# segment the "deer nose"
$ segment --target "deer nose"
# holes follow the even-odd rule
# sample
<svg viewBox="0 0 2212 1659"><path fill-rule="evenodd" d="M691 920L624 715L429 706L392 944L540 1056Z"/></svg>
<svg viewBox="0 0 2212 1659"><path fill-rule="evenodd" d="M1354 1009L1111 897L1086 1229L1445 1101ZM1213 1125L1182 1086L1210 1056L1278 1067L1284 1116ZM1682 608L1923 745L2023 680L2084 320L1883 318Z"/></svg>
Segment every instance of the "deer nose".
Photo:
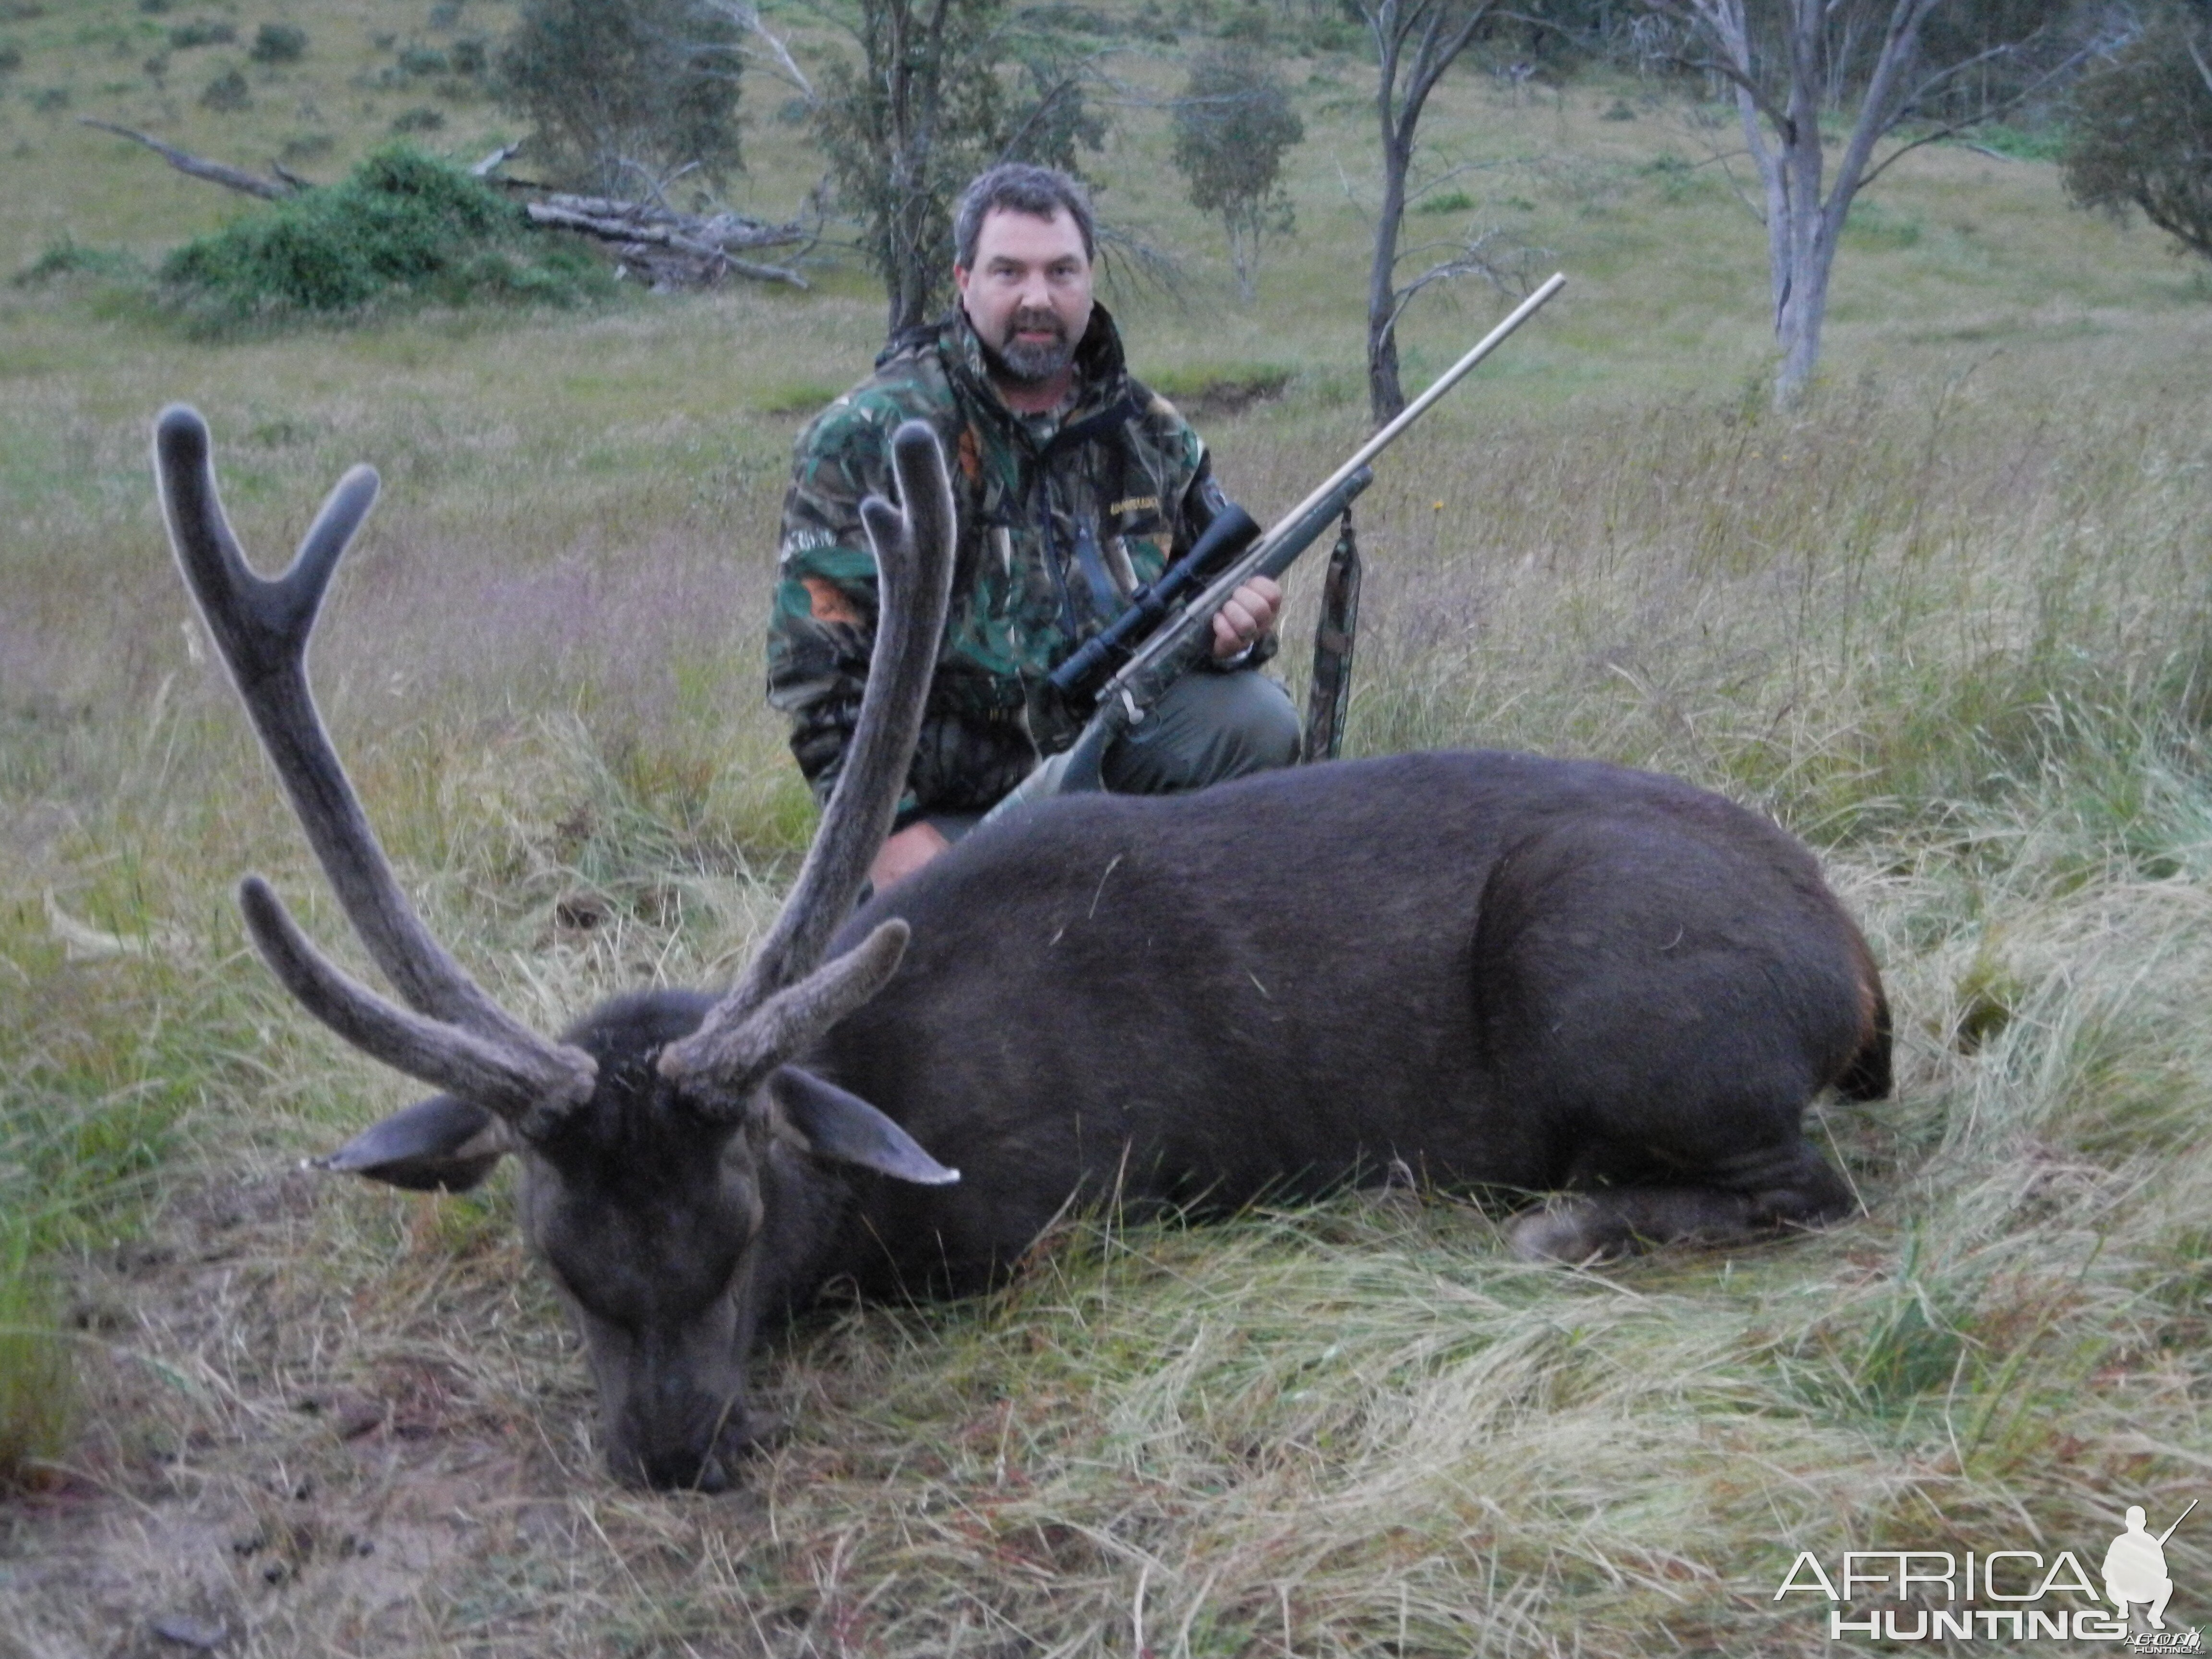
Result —
<svg viewBox="0 0 2212 1659"><path fill-rule="evenodd" d="M689 1450L659 1455L647 1460L644 1471L648 1486L661 1491L694 1490L711 1496L728 1490L732 1481L720 1456L712 1451Z"/></svg>

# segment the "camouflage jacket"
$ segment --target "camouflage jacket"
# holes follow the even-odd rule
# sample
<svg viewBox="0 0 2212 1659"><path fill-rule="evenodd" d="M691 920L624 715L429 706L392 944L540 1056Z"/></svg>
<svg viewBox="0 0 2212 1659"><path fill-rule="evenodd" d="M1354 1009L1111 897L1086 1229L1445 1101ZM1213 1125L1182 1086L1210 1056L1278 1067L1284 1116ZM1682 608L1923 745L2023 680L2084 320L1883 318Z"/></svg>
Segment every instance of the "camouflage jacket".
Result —
<svg viewBox="0 0 2212 1659"><path fill-rule="evenodd" d="M874 634L878 585L858 507L870 492L889 495L889 437L902 421L919 417L933 426L952 468L959 538L951 613L898 823L931 812L983 811L1001 798L1044 756L1071 744L1082 722L1046 682L1048 672L1121 611L1127 595L1187 549L1224 504L1201 441L1174 408L1128 375L1113 320L1098 307L1077 353L1078 389L1073 405L1052 416L1018 416L990 388L977 339L957 307L934 329L893 342L868 380L833 403L801 434L784 510L768 657L769 701L793 720L792 749L818 799L828 799L857 715Z"/></svg>

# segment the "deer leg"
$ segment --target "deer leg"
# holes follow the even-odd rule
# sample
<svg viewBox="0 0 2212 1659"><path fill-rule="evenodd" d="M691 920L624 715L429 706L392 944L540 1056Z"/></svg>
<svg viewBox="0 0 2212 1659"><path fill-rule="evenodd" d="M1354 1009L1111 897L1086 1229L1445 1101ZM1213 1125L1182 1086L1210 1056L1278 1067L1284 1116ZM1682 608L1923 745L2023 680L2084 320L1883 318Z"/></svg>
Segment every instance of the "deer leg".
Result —
<svg viewBox="0 0 2212 1659"><path fill-rule="evenodd" d="M1613 1259L1673 1242L1723 1244L1753 1241L1786 1230L1817 1227L1853 1213L1859 1204L1847 1184L1810 1144L1800 1139L1794 1146L1735 1159L1715 1170L1709 1182L1638 1182L1579 1191L1516 1218L1507 1232L1514 1253L1527 1260L1577 1263L1595 1259Z"/></svg>

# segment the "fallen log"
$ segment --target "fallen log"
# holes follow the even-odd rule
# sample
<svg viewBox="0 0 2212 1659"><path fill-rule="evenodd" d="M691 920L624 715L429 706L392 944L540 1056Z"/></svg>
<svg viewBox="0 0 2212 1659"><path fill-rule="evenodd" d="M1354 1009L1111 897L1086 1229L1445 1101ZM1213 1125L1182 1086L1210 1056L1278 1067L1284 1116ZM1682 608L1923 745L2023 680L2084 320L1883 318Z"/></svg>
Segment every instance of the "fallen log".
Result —
<svg viewBox="0 0 2212 1659"><path fill-rule="evenodd" d="M526 204L525 210L532 223L593 236L617 245L618 258L655 288L709 285L730 272L756 280L778 282L805 290L810 285L793 270L741 258L719 240L707 240L692 227L703 227L707 222L683 220L682 216L665 215L686 225L684 229L651 222L645 209L623 215L596 214L559 204L562 198ZM684 257L688 263L643 257L646 249L658 247ZM793 226L789 234L776 238L780 243L799 240L802 234ZM638 204L606 204L637 209Z"/></svg>
<svg viewBox="0 0 2212 1659"><path fill-rule="evenodd" d="M265 199L280 200L294 195L303 185L289 177L268 178L174 149L141 131L88 117L80 117L80 124L130 139L154 151L175 169L188 175Z"/></svg>
<svg viewBox="0 0 2212 1659"><path fill-rule="evenodd" d="M741 251L811 243L815 235L799 222L775 224L727 211L703 216L679 214L664 205L554 192L524 204L527 221L535 227L581 234L612 244L621 269L657 289L710 286L732 275L807 289L809 283L793 269L741 258ZM150 149L182 173L266 200L283 200L317 186L278 166L269 177L178 149L141 131L84 116L81 124L127 138ZM470 174L489 183L532 190L544 187L496 177L497 169L515 153L514 146L502 146L469 167Z"/></svg>

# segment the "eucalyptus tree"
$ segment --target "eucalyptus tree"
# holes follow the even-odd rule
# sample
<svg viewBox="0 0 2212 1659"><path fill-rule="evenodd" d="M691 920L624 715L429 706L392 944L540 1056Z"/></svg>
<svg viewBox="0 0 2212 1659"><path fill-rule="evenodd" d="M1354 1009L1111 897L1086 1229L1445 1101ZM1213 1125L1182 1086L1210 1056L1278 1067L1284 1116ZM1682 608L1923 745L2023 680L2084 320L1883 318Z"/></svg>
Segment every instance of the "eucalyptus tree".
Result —
<svg viewBox="0 0 2212 1659"><path fill-rule="evenodd" d="M1257 268L1262 243L1268 235L1286 235L1294 225L1292 209L1281 183L1283 157L1305 134L1279 74L1256 52L1245 46L1224 46L1204 52L1194 63L1175 111L1173 161L1186 180L1192 205L1223 222L1237 290L1248 303L1255 296Z"/></svg>
<svg viewBox="0 0 2212 1659"><path fill-rule="evenodd" d="M1768 241L1771 301L1779 359L1773 390L1778 404L1794 404L1807 389L1818 362L1832 264L1853 200L1905 153L2014 108L2049 87L2081 58L2060 34L2072 0L2039 0L1978 9L1982 28L1930 29L1931 18L1967 8L1968 0L1645 0L1676 32L1670 55L1677 64L1717 76L1729 88L1759 185L1759 205ZM2029 64L2002 100L1978 100L1954 115L1962 82L1992 65ZM1838 105L1852 106L1833 157L1821 116Z"/></svg>
<svg viewBox="0 0 2212 1659"><path fill-rule="evenodd" d="M1381 143L1383 191L1375 216L1368 298L1366 355L1371 416L1378 426L1401 412L1407 402L1401 380L1396 328L1407 301L1443 270L1440 266L1409 284L1400 282L1401 240L1419 128L1427 101L1445 73L1493 18L1503 15L1501 0L1355 0L1376 58L1376 107Z"/></svg>

